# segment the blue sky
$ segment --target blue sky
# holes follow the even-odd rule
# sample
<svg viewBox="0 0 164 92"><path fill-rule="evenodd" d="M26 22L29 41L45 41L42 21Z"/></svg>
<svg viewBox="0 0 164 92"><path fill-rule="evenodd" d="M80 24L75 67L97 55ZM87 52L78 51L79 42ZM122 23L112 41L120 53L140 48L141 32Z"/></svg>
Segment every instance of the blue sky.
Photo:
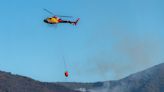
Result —
<svg viewBox="0 0 164 92"><path fill-rule="evenodd" d="M4 0L0 2L0 9L1 13L0 22L0 70L6 71L21 75L28 76L37 80L53 82L60 81L92 82L97 81L114 80L119 79L141 70L163 62L164 56L164 41L163 43L164 35L164 11L163 0L68 0L30 0L16 0L12 1ZM43 8L49 9L56 14L63 15L69 15L74 16L73 20L79 17L81 19L77 27L69 24L59 24L57 27L43 23L43 19L52 16L44 11ZM62 56L65 58L68 70L70 73L70 77L66 79L63 74L65 70Z"/></svg>

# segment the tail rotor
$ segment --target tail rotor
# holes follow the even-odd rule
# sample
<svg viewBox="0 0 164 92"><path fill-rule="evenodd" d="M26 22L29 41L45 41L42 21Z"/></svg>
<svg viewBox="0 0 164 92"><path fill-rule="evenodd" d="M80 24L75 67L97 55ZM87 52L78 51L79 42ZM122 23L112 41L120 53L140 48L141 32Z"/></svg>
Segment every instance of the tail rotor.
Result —
<svg viewBox="0 0 164 92"><path fill-rule="evenodd" d="M76 26L80 19L79 17L73 24Z"/></svg>

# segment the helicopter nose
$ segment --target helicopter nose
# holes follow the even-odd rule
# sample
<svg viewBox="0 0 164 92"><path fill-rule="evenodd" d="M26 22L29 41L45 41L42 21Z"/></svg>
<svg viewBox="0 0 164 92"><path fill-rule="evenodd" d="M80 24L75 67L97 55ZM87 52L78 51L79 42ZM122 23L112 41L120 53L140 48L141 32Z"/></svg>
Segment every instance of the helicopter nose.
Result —
<svg viewBox="0 0 164 92"><path fill-rule="evenodd" d="M49 23L48 22L45 18L44 21L45 23Z"/></svg>

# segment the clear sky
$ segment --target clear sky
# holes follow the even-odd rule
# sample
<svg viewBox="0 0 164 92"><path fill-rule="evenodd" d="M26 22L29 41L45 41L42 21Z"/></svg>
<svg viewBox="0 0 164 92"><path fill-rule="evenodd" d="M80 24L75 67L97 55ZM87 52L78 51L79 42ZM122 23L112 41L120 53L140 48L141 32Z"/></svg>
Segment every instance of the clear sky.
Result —
<svg viewBox="0 0 164 92"><path fill-rule="evenodd" d="M0 26L0 70L30 77L42 81L54 82L61 81L90 82L110 80L116 80L124 77L157 64L164 62L164 24L164 0L1 0L0 7ZM57 27L43 23L43 19L52 16L44 11L43 8L49 9L56 14L61 15L70 15L75 17L69 20L74 20L79 17L81 20L77 26L73 26L69 24L59 24ZM67 65L67 68L70 73L70 77L66 79L63 74L65 70L64 66L64 62L62 57L64 57Z"/></svg>

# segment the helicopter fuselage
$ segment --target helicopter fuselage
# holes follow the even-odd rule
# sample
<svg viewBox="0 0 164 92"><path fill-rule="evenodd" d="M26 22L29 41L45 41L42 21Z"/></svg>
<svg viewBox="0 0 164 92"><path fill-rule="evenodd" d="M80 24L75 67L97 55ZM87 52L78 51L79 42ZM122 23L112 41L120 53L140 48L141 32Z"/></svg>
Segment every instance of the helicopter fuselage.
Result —
<svg viewBox="0 0 164 92"><path fill-rule="evenodd" d="M50 24L57 24L61 22L61 19L57 17L51 17L44 19L44 22Z"/></svg>

